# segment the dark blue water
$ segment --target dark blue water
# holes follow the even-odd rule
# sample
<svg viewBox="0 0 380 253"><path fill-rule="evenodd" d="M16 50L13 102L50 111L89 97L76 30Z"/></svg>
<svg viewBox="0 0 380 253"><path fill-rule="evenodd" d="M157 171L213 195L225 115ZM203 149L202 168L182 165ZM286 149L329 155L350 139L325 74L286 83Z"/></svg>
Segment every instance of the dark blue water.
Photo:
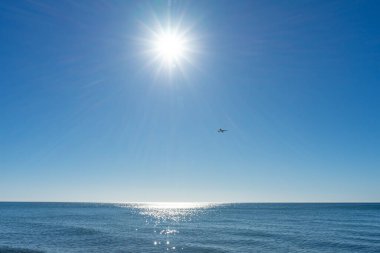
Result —
<svg viewBox="0 0 380 253"><path fill-rule="evenodd" d="M0 252L160 252L311 252L380 252L380 204L222 204L216 205L194 204L179 205L149 204L91 204L69 203L5 203L0 203Z"/></svg>

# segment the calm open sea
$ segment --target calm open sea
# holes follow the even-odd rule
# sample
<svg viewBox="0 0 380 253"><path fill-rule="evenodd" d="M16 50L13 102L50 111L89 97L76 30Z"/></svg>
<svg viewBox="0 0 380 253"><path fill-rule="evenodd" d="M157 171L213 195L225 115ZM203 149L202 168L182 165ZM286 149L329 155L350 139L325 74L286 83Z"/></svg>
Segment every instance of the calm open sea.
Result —
<svg viewBox="0 0 380 253"><path fill-rule="evenodd" d="M203 204L199 203L175 204L152 203L140 204L98 204L76 203L14 203L2 202L0 206L0 252L153 252L304 252L380 252L380 204Z"/></svg>

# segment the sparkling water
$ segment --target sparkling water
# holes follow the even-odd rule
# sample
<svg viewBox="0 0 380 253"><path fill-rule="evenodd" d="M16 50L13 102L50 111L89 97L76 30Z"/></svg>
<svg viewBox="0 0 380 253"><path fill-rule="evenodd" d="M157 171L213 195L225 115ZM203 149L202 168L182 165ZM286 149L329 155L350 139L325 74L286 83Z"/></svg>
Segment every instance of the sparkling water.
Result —
<svg viewBox="0 0 380 253"><path fill-rule="evenodd" d="M224 204L202 203L140 203L118 204L58 203L19 203L1 202L0 207L0 253L11 252L167 252L313 252L380 252L380 204Z"/></svg>

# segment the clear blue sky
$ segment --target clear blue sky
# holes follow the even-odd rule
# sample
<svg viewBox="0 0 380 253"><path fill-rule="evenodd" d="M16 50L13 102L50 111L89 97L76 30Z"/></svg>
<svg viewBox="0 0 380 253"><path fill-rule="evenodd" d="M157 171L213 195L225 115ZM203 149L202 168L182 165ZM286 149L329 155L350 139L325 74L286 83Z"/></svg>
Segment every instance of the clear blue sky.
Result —
<svg viewBox="0 0 380 253"><path fill-rule="evenodd" d="M376 1L173 1L24 1L2 0L0 4L0 200L31 201L300 201L380 201L380 3ZM170 77L165 70L158 71L158 64L152 61L146 53L147 27L154 29L156 22L166 23L169 13L174 24L182 18L182 27L189 30L195 50L190 56L192 62L173 69ZM219 127L229 129L225 134L216 133Z"/></svg>

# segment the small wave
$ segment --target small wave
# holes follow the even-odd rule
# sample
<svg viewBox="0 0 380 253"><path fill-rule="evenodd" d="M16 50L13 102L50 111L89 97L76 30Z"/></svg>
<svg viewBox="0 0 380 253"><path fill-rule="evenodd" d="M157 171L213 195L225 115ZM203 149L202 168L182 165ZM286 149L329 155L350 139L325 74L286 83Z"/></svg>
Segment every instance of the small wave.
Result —
<svg viewBox="0 0 380 253"><path fill-rule="evenodd" d="M0 245L0 253L44 253L44 251L31 249L23 248L19 248L5 247L1 247Z"/></svg>
<svg viewBox="0 0 380 253"><path fill-rule="evenodd" d="M173 234L173 235L178 233L178 231L177 230L165 229L161 231L160 230L160 234L166 235Z"/></svg>
<svg viewBox="0 0 380 253"><path fill-rule="evenodd" d="M71 226L73 227L69 226L71 227L66 227L61 231L65 234L70 234L78 236L82 236L85 235L90 236L100 234L102 234L102 232L92 228L79 227Z"/></svg>
<svg viewBox="0 0 380 253"><path fill-rule="evenodd" d="M203 245L193 244L195 245L187 245L186 247L182 248L181 249L182 252L187 253L191 253L195 252L200 253L229 253L234 251L232 251L227 249L223 246L215 246L207 245L209 246Z"/></svg>

